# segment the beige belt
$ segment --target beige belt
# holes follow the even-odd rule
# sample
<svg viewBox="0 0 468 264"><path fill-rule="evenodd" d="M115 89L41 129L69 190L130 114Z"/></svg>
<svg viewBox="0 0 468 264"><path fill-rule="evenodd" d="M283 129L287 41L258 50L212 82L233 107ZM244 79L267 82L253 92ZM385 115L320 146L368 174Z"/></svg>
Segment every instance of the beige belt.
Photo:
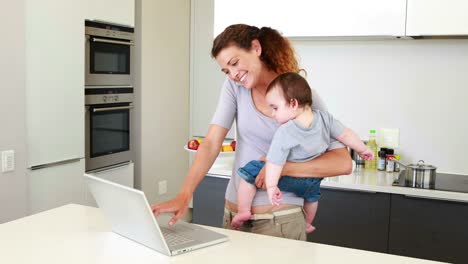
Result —
<svg viewBox="0 0 468 264"><path fill-rule="evenodd" d="M296 213L302 212L302 208L301 207L298 207L289 209L284 210L276 211L270 213L256 214L251 215L250 220L263 220L274 219L275 217L293 214ZM229 211L227 208L223 208L225 212L230 214L234 217L237 213Z"/></svg>

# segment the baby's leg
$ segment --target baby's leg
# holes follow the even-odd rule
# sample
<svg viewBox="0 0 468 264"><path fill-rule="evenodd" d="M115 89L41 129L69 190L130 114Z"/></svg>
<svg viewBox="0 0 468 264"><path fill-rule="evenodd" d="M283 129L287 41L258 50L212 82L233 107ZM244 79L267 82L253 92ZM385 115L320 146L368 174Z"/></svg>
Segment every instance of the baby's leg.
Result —
<svg viewBox="0 0 468 264"><path fill-rule="evenodd" d="M232 220L231 224L232 228L238 230L242 225L246 221L250 219L251 213L251 207L252 201L256 193L256 187L242 179L241 179L238 192L238 212Z"/></svg>
<svg viewBox="0 0 468 264"><path fill-rule="evenodd" d="M306 231L307 233L311 233L316 229L312 224L316 214L318 206L318 202L307 202L307 200L304 204L304 209L306 216Z"/></svg>

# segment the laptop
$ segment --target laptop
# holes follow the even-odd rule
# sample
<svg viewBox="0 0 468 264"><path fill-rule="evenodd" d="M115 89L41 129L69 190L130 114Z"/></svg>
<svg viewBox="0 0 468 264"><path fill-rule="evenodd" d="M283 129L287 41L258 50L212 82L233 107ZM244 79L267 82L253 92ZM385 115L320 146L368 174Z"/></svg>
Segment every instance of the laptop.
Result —
<svg viewBox="0 0 468 264"><path fill-rule="evenodd" d="M227 236L207 229L202 227L184 222L180 220L173 226L169 226L168 222L171 216L162 214L156 219L143 192L139 190L134 189L87 174L83 174L91 192L100 208L111 223L112 231L118 234L148 247L166 255L171 256L220 243L228 240Z"/></svg>

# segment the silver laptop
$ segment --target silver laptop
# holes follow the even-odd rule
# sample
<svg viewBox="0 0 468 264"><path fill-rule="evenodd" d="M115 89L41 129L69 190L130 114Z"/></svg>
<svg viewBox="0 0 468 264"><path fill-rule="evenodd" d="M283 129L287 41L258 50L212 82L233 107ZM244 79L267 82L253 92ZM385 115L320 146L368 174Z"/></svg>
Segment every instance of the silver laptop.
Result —
<svg viewBox="0 0 468 264"><path fill-rule="evenodd" d="M98 205L102 210L110 222L112 227L112 231L116 233L164 254L169 256L187 252L200 248L223 242L228 240L227 236L180 220L173 226L169 226L168 222L171 217L170 215L160 215L156 220L143 192L87 174L83 174L86 180L90 190Z"/></svg>

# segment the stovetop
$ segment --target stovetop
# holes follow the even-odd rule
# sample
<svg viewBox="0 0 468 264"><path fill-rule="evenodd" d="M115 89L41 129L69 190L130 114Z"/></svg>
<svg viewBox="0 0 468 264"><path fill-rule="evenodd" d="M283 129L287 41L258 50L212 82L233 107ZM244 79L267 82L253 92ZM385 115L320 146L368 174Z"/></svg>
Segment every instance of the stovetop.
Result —
<svg viewBox="0 0 468 264"><path fill-rule="evenodd" d="M436 178L435 185L435 189L439 190L450 191L461 192L468 193L468 175L450 174L441 173L437 173Z"/></svg>
<svg viewBox="0 0 468 264"><path fill-rule="evenodd" d="M435 190L458 192L468 193L468 175L453 174L441 173L437 173L435 181ZM400 177L391 185L395 186L406 187L404 181L404 176L400 174ZM408 187L411 188L413 187Z"/></svg>

